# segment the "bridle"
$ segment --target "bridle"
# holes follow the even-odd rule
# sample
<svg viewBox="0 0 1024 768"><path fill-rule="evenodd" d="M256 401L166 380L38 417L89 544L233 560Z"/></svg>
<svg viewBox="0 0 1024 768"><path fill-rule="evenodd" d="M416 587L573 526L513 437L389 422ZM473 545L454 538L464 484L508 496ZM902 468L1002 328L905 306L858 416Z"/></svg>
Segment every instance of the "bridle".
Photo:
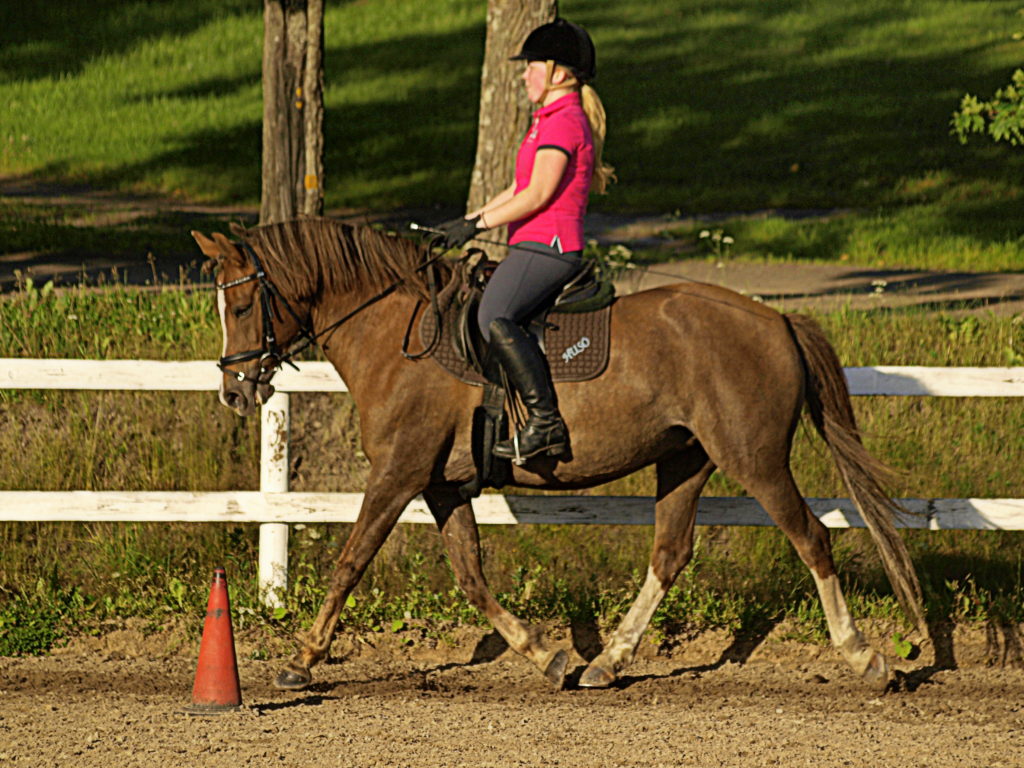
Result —
<svg viewBox="0 0 1024 768"><path fill-rule="evenodd" d="M235 377L239 381L253 380L258 384L266 384L283 362L298 370L291 358L301 350L316 342L316 336L308 322L302 320L289 303L279 292L267 276L257 255L248 243L242 244L254 267L254 272L231 281L214 284L217 290L222 291L257 280L262 319L262 347L221 357L217 364L220 370ZM299 331L283 346L278 344L274 329L273 318L282 319L277 309L278 302L299 325ZM228 370L228 366L259 359L259 372L254 378L242 371Z"/></svg>
<svg viewBox="0 0 1024 768"><path fill-rule="evenodd" d="M243 241L242 246L253 265L254 272L231 281L214 284L217 290L222 291L257 280L262 319L263 347L221 357L217 364L218 368L241 382L251 380L258 384L267 384L283 363L299 370L291 358L308 347L320 343L321 338L331 333L347 321L373 304L387 297L404 283L404 278L396 281L317 333L308 322L303 320L276 288L268 277L255 251L248 243ZM282 319L276 308L279 302L300 327L297 332L284 346L278 343L273 325L273 318ZM256 376L249 375L242 371L227 370L229 366L258 359L260 368ZM410 359L416 359L429 353L440 338L440 321L435 325L435 339L421 354L413 355L407 353L408 331L403 345L403 355ZM436 288L431 270L428 276L432 307L438 316ZM416 268L417 272L427 269L443 257L442 253L427 260ZM415 317L414 312L410 328Z"/></svg>

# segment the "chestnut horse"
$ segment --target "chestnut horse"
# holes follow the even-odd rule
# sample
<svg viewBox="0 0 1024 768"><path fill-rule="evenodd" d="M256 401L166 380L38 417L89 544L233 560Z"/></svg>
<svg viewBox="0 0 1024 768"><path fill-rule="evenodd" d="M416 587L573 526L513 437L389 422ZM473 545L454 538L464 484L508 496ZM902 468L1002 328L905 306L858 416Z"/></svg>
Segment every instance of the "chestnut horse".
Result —
<svg viewBox="0 0 1024 768"><path fill-rule="evenodd" d="M890 679L889 666L857 629L842 595L825 526L809 511L788 466L792 437L804 407L828 446L855 503L874 536L895 591L909 617L925 628L918 578L892 520L896 506L879 485L884 468L861 444L840 362L820 328L807 316L786 315L719 286L687 282L618 298L612 307L610 360L605 373L592 381L557 384L557 399L571 436L571 457L537 457L511 470L510 485L546 489L579 489L611 481L654 463L657 477L654 541L645 581L633 606L578 681L582 687L608 687L630 661L656 608L691 557L698 496L716 467L744 486L785 533L812 574L822 602L832 642L854 671L872 686L884 687ZM564 684L568 654L548 644L542 632L505 610L490 592L481 569L479 538L472 507L457 491L475 473L470 442L473 409L480 403L482 390L460 382L431 360L410 360L399 353L410 319L429 293L423 269L430 249L409 240L324 219L306 219L249 229L233 227L241 245L220 234L192 233L204 254L216 262L219 309L224 331L221 402L246 417L273 392L269 381L293 341L316 339L347 385L360 415L362 445L371 467L359 516L335 565L325 601L299 649L275 681L278 688L298 690L312 682L311 668L326 657L345 601L409 502L422 493L443 536L458 584L514 650L529 658L557 688ZM441 280L448 278L452 267L437 262Z"/></svg>

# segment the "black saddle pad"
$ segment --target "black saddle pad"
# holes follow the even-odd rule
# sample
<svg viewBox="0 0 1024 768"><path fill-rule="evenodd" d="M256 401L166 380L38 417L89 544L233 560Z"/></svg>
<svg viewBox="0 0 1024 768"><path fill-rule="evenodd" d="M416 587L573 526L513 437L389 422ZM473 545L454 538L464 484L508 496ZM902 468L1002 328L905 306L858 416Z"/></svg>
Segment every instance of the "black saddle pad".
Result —
<svg viewBox="0 0 1024 768"><path fill-rule="evenodd" d="M546 319L548 326L545 330L544 345L553 381L558 382L590 380L599 376L607 367L610 350L610 318L611 304L593 312L549 313ZM420 339L425 348L436 341L432 355L433 360L463 382L480 386L485 383L485 378L461 355L454 337L458 322L451 315L458 312L457 307L449 306L442 315L440 339L436 338L436 321L433 312L426 311L420 326Z"/></svg>

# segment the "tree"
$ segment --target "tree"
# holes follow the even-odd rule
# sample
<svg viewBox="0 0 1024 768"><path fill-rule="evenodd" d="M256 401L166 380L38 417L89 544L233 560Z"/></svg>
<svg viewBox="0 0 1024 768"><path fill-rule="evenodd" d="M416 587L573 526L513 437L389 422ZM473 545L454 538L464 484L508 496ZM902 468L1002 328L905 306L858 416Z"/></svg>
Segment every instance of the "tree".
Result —
<svg viewBox="0 0 1024 768"><path fill-rule="evenodd" d="M526 36L537 26L554 20L557 15L557 0L488 0L485 51L482 73L477 147L468 200L468 209L477 208L510 184L513 177L515 148L528 127L532 109L523 89L515 87L522 63L509 61L509 57L518 52Z"/></svg>
<svg viewBox="0 0 1024 768"><path fill-rule="evenodd" d="M323 0L264 0L262 183L260 217L260 224L279 222L301 215L320 215L323 205Z"/></svg>

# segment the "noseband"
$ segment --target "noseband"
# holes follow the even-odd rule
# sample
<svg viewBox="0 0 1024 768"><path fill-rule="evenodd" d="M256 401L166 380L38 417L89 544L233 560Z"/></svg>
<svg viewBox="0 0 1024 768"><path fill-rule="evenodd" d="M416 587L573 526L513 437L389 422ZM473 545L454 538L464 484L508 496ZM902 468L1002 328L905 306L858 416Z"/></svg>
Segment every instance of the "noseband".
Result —
<svg viewBox="0 0 1024 768"><path fill-rule="evenodd" d="M258 281L258 293L261 307L263 344L260 348L221 357L217 365L222 371L234 376L239 381L253 380L258 384L266 384L283 362L298 370L291 359L297 352L316 341L311 327L299 317L287 300L280 294L267 276L257 255L248 243L242 244L254 267L253 273L225 283L217 283L216 288L221 291L253 281ZM274 331L273 318L282 319L275 306L279 302L299 325L299 332L284 346L279 345ZM256 359L260 361L259 373L254 377L239 371L227 370L228 366ZM300 338L304 342L296 349L295 344Z"/></svg>

